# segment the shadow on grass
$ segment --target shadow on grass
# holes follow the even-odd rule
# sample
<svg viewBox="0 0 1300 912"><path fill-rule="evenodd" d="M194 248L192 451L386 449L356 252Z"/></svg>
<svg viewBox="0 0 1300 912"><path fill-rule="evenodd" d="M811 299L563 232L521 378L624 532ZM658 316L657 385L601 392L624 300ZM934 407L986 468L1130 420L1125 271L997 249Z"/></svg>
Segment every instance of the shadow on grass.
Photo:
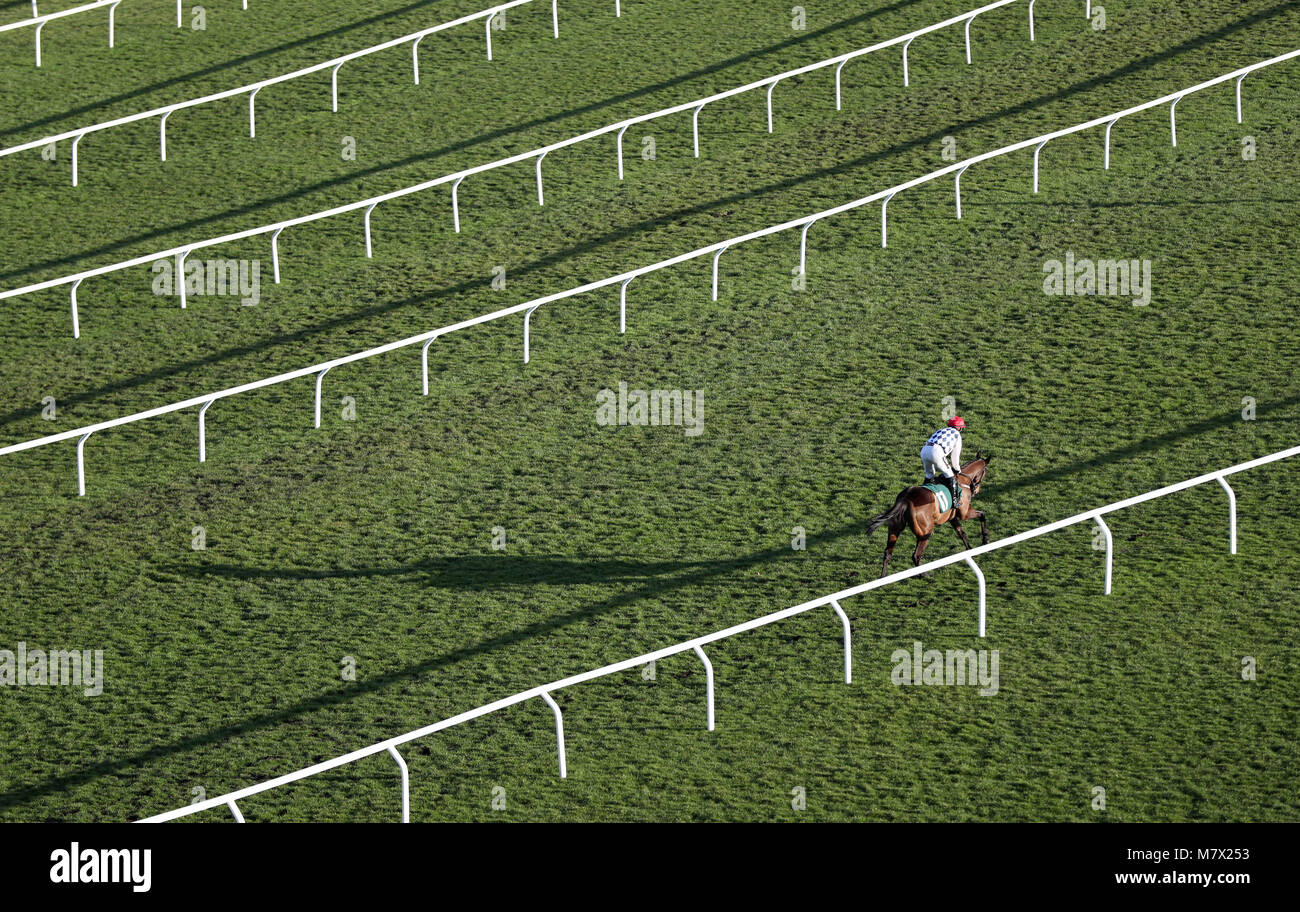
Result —
<svg viewBox="0 0 1300 912"><path fill-rule="evenodd" d="M407 567L328 572L209 566L207 573L244 578L285 578L308 579L385 574L418 573L442 574L444 586L452 587L452 582L483 590L520 582L506 577L513 572L523 572L528 582L560 585L608 581L598 568L613 570L617 578L647 582L614 597L501 634L467 647L364 681L349 683L347 687L297 702L278 710L116 759L106 759L73 772L0 794L0 808L8 808L109 775L126 772L143 764L281 724L322 709L333 707L413 678L509 646L547 635L551 632L663 593L768 561L791 552L786 545L730 560L692 562L576 561L566 558L467 557L423 562ZM856 524L821 536L809 536L812 542L827 542L854 532ZM205 568L173 567L183 572L205 575ZM686 571L668 580L659 575L679 569Z"/></svg>

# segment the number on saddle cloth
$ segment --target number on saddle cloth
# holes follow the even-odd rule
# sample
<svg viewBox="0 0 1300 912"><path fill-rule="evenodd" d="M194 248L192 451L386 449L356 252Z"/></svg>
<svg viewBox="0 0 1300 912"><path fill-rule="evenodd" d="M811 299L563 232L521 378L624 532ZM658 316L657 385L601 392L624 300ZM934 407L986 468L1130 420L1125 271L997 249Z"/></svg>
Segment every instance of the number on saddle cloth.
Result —
<svg viewBox="0 0 1300 912"><path fill-rule="evenodd" d="M945 485L938 483L923 484L924 488L930 491L935 495L938 507L941 512L946 512L952 508L952 497L951 492Z"/></svg>

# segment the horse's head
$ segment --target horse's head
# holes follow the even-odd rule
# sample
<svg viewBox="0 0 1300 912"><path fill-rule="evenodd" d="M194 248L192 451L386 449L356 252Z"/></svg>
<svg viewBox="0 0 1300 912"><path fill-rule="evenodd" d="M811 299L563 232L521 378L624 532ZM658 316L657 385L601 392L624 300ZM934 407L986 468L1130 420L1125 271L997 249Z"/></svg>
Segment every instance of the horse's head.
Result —
<svg viewBox="0 0 1300 912"><path fill-rule="evenodd" d="M987 466L991 459L991 454L982 455L977 448L975 459L962 466L961 473L969 479L972 498L978 495L987 470Z"/></svg>

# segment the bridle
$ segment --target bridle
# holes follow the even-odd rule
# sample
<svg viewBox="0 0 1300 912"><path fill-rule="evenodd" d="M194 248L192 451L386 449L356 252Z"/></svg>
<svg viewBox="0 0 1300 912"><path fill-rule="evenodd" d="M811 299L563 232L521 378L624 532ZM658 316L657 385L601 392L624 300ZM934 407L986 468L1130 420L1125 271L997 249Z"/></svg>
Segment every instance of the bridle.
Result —
<svg viewBox="0 0 1300 912"><path fill-rule="evenodd" d="M958 477L965 477L969 483L972 498L978 495L981 486L987 469L987 463L980 468L978 474L973 473L957 472Z"/></svg>

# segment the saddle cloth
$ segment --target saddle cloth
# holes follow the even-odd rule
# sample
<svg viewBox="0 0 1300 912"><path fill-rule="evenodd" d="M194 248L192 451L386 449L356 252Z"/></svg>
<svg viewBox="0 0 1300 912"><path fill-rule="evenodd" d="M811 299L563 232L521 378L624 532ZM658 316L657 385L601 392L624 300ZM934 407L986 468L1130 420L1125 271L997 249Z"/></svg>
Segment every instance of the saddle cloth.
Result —
<svg viewBox="0 0 1300 912"><path fill-rule="evenodd" d="M946 512L952 508L952 496L950 490L944 485L937 483L923 484L922 487L931 492L935 495L938 506L941 512Z"/></svg>

